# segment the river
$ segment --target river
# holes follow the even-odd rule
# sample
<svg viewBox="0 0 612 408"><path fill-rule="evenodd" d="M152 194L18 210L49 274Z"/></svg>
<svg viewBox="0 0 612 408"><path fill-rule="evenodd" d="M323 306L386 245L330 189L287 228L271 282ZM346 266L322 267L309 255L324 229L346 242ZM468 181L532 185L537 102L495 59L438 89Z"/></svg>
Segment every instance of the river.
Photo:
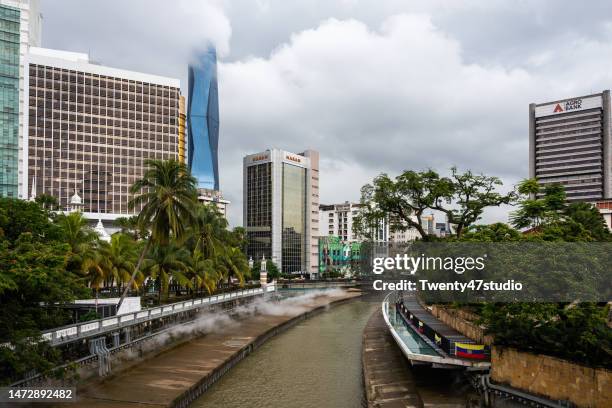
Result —
<svg viewBox="0 0 612 408"><path fill-rule="evenodd" d="M193 403L191 407L206 408L212 407L237 408L285 407L308 408L333 407L342 408L353 408L365 406L361 360L362 332L370 316L381 303L361 300L356 300L333 308L326 312L306 320L285 332L273 338L235 367L201 397ZM435 406L460 407L465 406L465 394L469 392L461 378L447 372L416 370L415 374L420 385L419 390L428 406Z"/></svg>

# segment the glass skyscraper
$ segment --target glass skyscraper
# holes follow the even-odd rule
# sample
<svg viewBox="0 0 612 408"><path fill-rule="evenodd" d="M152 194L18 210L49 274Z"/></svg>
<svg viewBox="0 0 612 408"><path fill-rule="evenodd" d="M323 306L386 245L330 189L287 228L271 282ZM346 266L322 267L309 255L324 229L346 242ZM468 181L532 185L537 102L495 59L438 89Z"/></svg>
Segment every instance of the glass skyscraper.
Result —
<svg viewBox="0 0 612 408"><path fill-rule="evenodd" d="M0 38L0 196L18 197L18 159L19 137L19 95L20 35L20 9L0 5L0 30L2 34Z"/></svg>
<svg viewBox="0 0 612 408"><path fill-rule="evenodd" d="M188 86L188 108L187 112L188 130L188 165L192 173L197 178L199 188L219 190L218 151L219 129L219 116L216 53L215 48L210 47L207 51L199 55L196 63L189 65Z"/></svg>

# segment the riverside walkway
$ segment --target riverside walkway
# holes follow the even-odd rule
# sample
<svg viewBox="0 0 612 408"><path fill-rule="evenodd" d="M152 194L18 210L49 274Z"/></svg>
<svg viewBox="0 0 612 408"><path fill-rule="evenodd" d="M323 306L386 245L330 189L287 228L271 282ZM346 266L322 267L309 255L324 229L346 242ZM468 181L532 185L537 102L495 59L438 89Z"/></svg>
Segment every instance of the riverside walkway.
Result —
<svg viewBox="0 0 612 408"><path fill-rule="evenodd" d="M400 350L388 329L380 309L370 317L363 334L363 347L362 356L366 396L369 408L393 408L424 407L415 385L415 381Z"/></svg>
<svg viewBox="0 0 612 408"><path fill-rule="evenodd" d="M225 325L219 330L214 330L210 333L151 358L103 380L83 384L77 391L78 401L69 405L75 407L184 407L204 392L227 371L269 338L314 313L325 310L328 305L360 296L360 292L335 292L332 294L314 297L298 307L288 305L286 314L275 312L260 314Z"/></svg>
<svg viewBox="0 0 612 408"><path fill-rule="evenodd" d="M395 302L391 300L391 294L385 298L382 304L383 317L390 332L404 355L414 364L421 364L430 365L436 368L468 368L487 371L491 363L485 359L479 359L465 358L456 352L462 348L481 348L485 346L473 344L474 342L435 318L421 306L414 296L408 296L399 303L399 311ZM482 353L478 357L486 358Z"/></svg>

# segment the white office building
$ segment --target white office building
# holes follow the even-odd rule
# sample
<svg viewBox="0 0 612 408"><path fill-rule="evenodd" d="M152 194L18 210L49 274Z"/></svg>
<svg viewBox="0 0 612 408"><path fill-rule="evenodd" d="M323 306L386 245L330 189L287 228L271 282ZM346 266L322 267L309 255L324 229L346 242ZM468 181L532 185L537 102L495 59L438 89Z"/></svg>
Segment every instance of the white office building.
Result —
<svg viewBox="0 0 612 408"><path fill-rule="evenodd" d="M247 255L254 260L259 260L264 256L268 259L272 259L283 273L290 274L312 275L318 273L319 201L319 153L310 149L302 153L294 153L278 149L272 149L246 156L243 160L243 219L248 241Z"/></svg>
<svg viewBox="0 0 612 408"><path fill-rule="evenodd" d="M73 196L82 200L82 210L87 219L96 221L101 220L109 227L115 218L136 215L141 208L130 209L128 204L132 196L128 190L145 172L147 159L166 160L179 158L179 110L180 84L178 79L102 66L91 62L87 54L30 47L25 75L27 99L23 101L23 109L28 113L24 122L28 132L24 139L27 168L24 172L24 183L31 199L43 193L56 197L62 210L68 210Z"/></svg>

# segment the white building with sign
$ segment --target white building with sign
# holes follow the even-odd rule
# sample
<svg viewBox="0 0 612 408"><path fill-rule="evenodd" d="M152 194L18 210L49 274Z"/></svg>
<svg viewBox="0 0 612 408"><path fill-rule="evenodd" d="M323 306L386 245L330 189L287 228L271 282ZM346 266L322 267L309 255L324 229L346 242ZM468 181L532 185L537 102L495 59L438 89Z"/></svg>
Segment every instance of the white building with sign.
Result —
<svg viewBox="0 0 612 408"><path fill-rule="evenodd" d="M309 150L297 154L278 149L273 149L243 157L243 221L248 241L247 255L255 261L264 257L273 261L284 274L316 274L318 270L319 202L319 152Z"/></svg>
<svg viewBox="0 0 612 408"><path fill-rule="evenodd" d="M606 90L601 93L538 104L530 103L529 112L529 173L531 178L536 178L541 185L560 183L565 187L568 201L585 201L592 202L612 197L612 156L610 91Z"/></svg>

